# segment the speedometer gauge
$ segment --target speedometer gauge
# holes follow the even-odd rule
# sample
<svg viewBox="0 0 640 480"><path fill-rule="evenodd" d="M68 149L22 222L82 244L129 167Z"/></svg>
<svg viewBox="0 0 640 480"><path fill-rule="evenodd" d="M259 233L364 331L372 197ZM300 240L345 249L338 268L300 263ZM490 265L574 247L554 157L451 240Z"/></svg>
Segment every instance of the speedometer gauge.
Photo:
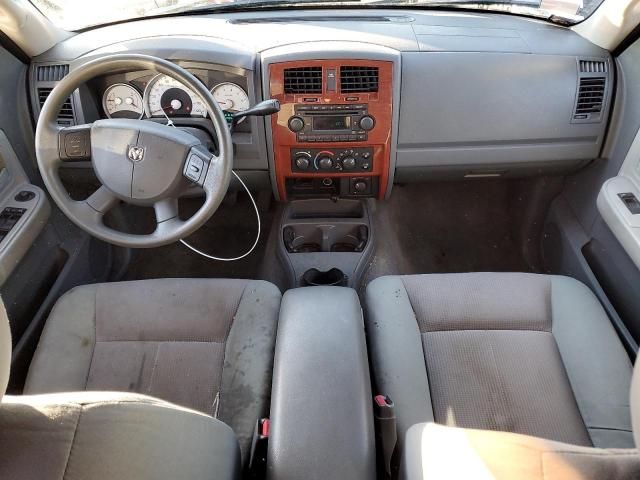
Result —
<svg viewBox="0 0 640 480"><path fill-rule="evenodd" d="M160 74L152 79L149 83L145 91L145 109L149 117L168 116L187 116L206 117L207 113L207 109L201 97L182 84L182 83L164 74Z"/></svg>
<svg viewBox="0 0 640 480"><path fill-rule="evenodd" d="M102 102L105 113L110 118L119 118L140 119L143 114L143 100L141 95L135 88L130 85L121 83L117 83L108 87L104 93Z"/></svg>
<svg viewBox="0 0 640 480"><path fill-rule="evenodd" d="M223 111L233 113L245 110L250 107L249 99L245 91L238 85L233 83L225 82L214 87L211 91L215 100L216 100Z"/></svg>

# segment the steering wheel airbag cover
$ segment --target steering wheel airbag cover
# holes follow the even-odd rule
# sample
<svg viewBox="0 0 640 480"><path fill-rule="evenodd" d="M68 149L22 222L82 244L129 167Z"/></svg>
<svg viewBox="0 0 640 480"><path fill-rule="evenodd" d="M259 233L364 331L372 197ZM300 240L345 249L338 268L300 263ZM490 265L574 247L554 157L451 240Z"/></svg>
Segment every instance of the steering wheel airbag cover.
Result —
<svg viewBox="0 0 640 480"><path fill-rule="evenodd" d="M178 194L180 185L186 183L181 174L185 159L191 148L201 143L196 137L182 130L153 122L142 122L135 120L112 119L95 121L91 129L91 147L93 167L100 181L117 196L127 202L142 205L150 205L163 198Z"/></svg>

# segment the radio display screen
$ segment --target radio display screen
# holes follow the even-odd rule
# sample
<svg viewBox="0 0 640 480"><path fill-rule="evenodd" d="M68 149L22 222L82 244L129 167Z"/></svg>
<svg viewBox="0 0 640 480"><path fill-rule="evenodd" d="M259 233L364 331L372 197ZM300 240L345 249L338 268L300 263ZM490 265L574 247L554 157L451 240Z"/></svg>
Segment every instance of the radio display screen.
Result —
<svg viewBox="0 0 640 480"><path fill-rule="evenodd" d="M328 130L332 131L337 130L349 130L351 127L351 116L334 116L326 115L328 116L321 115L323 116L313 116L313 130L317 131Z"/></svg>

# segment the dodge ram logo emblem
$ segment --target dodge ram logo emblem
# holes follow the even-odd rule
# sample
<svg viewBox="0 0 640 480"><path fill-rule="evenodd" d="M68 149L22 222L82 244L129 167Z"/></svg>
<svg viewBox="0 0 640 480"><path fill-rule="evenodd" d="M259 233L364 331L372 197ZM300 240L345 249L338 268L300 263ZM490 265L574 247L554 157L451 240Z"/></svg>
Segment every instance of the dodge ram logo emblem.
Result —
<svg viewBox="0 0 640 480"><path fill-rule="evenodd" d="M135 162L139 162L143 160L145 151L144 147L130 146L128 150L128 157L131 161Z"/></svg>

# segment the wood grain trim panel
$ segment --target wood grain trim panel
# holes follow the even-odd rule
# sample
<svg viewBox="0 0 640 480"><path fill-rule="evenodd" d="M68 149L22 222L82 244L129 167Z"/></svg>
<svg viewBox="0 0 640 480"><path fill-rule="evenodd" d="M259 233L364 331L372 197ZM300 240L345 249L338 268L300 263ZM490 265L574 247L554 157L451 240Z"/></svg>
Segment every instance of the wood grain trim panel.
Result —
<svg viewBox="0 0 640 480"><path fill-rule="evenodd" d="M320 148L329 150L362 147L373 147L373 169L369 172L332 173L327 175L333 177L379 177L379 189L377 197L382 200L385 196L389 175L391 148L393 105L393 61L351 59L291 61L270 64L269 69L269 89L270 97L280 100L281 108L279 113L271 117L271 123L273 140L275 176L280 199L287 200L285 182L287 178L317 178L319 174L292 172L290 154L291 148ZM368 141L358 142L316 143L301 143L297 141L296 134L288 129L288 119L294 115L294 105L299 104L313 105L318 104L368 104L368 113L375 118L375 127L368 132ZM356 93L340 94L340 66L357 66L378 67L379 79L378 93ZM322 66L323 78L323 94L284 94L284 70L290 68L309 67ZM326 69L336 69L336 92L328 92L326 82ZM357 97L357 100L347 101L347 97ZM317 98L317 102L306 102L312 98Z"/></svg>

